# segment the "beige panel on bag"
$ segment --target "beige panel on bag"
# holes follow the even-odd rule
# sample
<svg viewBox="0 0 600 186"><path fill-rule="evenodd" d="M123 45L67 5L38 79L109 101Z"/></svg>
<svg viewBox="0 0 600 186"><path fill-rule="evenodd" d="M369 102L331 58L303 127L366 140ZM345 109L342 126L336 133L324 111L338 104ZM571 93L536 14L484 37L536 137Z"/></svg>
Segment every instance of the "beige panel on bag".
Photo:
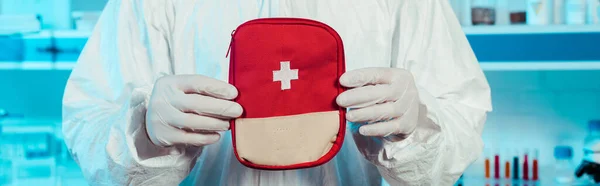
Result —
<svg viewBox="0 0 600 186"><path fill-rule="evenodd" d="M235 130L237 154L240 158L256 164L271 165L288 165L316 161L328 152L329 152L337 137L340 128L339 111L331 111L288 116L261 118L241 118L236 120Z"/></svg>

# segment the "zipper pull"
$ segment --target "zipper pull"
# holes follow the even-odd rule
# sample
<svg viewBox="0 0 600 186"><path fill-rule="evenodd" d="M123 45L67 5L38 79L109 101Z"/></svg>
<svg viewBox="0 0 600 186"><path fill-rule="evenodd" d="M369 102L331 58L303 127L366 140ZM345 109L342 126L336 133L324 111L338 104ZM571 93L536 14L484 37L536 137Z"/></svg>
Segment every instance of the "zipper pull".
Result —
<svg viewBox="0 0 600 186"><path fill-rule="evenodd" d="M235 30L233 30L231 34L231 37L229 46L226 54L226 58L227 58L230 52L232 46L234 33L235 33Z"/></svg>

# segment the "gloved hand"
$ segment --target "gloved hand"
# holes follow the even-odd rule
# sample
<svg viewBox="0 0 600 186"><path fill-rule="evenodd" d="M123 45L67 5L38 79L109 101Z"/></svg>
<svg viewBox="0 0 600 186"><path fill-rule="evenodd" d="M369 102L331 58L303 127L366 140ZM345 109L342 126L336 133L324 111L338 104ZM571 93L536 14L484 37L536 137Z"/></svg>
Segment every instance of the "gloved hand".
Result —
<svg viewBox="0 0 600 186"><path fill-rule="evenodd" d="M229 101L237 97L238 93L235 87L227 83L207 77L199 75L177 75L162 77L156 82L151 95L148 108L146 115L146 130L151 141L156 145L164 147L168 147L176 145L182 145L203 146L217 142L220 138L219 131L225 131L229 129L229 119L239 117L243 111L241 106L235 102Z"/></svg>
<svg viewBox="0 0 600 186"><path fill-rule="evenodd" d="M395 141L405 139L416 129L419 109L419 99L418 94L412 74L407 70L395 68L365 68L347 72L340 77L340 84L345 87L353 88L344 92L338 96L336 102L340 107L350 108L350 111L345 115L348 121L360 124L359 133L364 136L368 136L385 137L386 139Z"/></svg>

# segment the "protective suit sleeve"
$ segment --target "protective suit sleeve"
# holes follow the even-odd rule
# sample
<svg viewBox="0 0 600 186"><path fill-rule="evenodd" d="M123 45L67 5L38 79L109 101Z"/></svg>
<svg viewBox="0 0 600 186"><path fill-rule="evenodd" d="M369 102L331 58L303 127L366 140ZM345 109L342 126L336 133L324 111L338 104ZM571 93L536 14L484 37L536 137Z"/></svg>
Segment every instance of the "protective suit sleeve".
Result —
<svg viewBox="0 0 600 186"><path fill-rule="evenodd" d="M355 140L359 149L368 160L377 166L381 174L390 185L453 185L469 165L477 159L483 148L481 135L487 114L491 109L490 88L467 40L447 0L404 0L400 1L390 0L393 30L392 61L393 67L407 69L413 74L420 99L417 129L405 139L391 142L388 138L358 137L363 139Z"/></svg>
<svg viewBox="0 0 600 186"><path fill-rule="evenodd" d="M63 131L68 149L81 168L84 176L91 185L176 185L187 176L195 161L200 149L183 149L179 147L161 148L155 146L149 141L145 128L145 119L146 107L154 82L162 74L169 74L171 70L169 47L171 25L173 16L173 8L171 0L150 1L134 0L112 0L109 1L68 80L63 99Z"/></svg>

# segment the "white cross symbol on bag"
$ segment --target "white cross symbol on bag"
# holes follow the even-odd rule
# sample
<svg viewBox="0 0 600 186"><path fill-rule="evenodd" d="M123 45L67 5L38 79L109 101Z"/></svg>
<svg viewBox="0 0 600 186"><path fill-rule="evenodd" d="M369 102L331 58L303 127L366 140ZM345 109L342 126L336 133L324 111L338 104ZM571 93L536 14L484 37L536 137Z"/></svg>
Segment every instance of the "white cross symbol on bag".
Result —
<svg viewBox="0 0 600 186"><path fill-rule="evenodd" d="M298 69L290 69L290 61L281 61L280 64L280 70L278 71L273 71L273 81L280 81L281 83L281 90L291 89L291 80L297 80L298 78Z"/></svg>

